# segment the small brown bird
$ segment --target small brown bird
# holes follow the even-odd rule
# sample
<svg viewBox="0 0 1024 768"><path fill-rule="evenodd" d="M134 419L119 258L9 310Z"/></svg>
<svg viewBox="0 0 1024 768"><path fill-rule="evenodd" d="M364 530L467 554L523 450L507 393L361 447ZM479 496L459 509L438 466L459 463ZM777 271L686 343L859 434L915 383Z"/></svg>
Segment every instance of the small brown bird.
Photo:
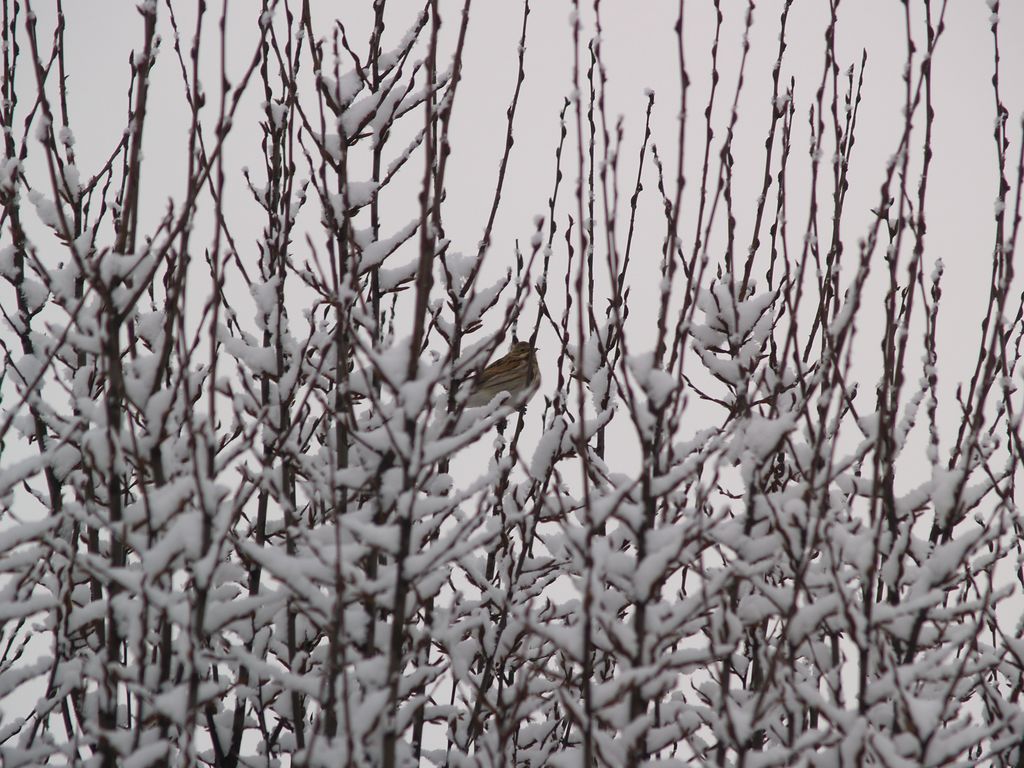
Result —
<svg viewBox="0 0 1024 768"><path fill-rule="evenodd" d="M485 367L483 371L470 383L471 393L466 402L467 407L475 408L487 405L497 395L502 392L508 392L511 396L511 403L518 407L526 403L539 389L541 378L535 348L529 342L519 341L513 343L505 356Z"/></svg>

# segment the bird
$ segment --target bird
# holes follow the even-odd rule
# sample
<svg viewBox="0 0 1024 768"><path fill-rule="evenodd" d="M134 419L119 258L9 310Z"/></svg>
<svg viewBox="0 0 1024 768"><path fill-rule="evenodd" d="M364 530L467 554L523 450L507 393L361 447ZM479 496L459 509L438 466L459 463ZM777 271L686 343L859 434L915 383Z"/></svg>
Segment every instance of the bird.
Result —
<svg viewBox="0 0 1024 768"><path fill-rule="evenodd" d="M507 354L484 368L482 372L469 383L470 394L466 401L466 406L472 408L485 406L497 395L502 392L508 392L511 397L511 402L518 407L524 405L539 389L541 378L535 347L526 341L516 341L511 346Z"/></svg>

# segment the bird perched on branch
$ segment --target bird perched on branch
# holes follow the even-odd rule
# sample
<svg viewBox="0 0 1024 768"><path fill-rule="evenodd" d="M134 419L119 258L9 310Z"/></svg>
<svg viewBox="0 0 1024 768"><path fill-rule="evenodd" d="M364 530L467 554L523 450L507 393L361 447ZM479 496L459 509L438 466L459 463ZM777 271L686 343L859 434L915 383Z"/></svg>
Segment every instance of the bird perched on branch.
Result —
<svg viewBox="0 0 1024 768"><path fill-rule="evenodd" d="M511 403L518 407L524 405L539 389L541 378L535 347L524 341L517 341L512 344L508 353L503 357L485 367L483 371L467 385L472 389L466 403L467 407L480 407L488 404L497 395L502 392L508 392L511 397Z"/></svg>

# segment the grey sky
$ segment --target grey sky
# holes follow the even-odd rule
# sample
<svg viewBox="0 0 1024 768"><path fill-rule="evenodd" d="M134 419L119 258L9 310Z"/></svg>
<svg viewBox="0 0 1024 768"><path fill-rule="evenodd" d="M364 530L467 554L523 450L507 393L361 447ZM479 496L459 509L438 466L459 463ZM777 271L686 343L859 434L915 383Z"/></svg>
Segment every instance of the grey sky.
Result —
<svg viewBox="0 0 1024 768"><path fill-rule="evenodd" d="M935 152L930 180L926 263L945 261L946 304L940 322L944 376L957 377L960 348L975 349L980 312L987 294L994 233L995 168L990 11L984 0L959 0L948 5L945 30L934 62ZM445 223L454 251L474 251L486 217L504 136L505 114L513 88L522 5L478 2L472 7L464 71L453 122L453 152L448 171ZM551 188L558 112L571 87L570 3L536 2L529 17L525 82L515 126L515 146L488 264L496 272L512 264L513 242L529 243L534 215L545 213ZM838 50L842 70L868 56L844 228L848 255L870 224L886 162L896 146L901 128L905 50L903 4L892 0L848 0L839 7ZM603 52L609 77L607 100L609 119L623 115L625 131L619 189L625 201L633 182L647 87L657 92L652 134L668 169L675 165L679 82L673 26L677 10L673 3L602 2ZM93 172L119 138L127 101L129 51L141 42L141 17L126 3L67 3L71 117L83 176ZM740 248L750 241L750 213L759 193L781 1L757 3L734 150ZM151 103L145 141L144 199L153 224L169 200L182 200L188 118L165 5L160 5L163 47L153 76L159 99ZM828 2L795 0L790 15L782 79L796 78L796 110L789 191L791 249L798 248L806 220L808 112L821 76ZM685 39L690 88L687 121L687 185L680 227L684 248L692 242L703 139L703 110L710 84L710 50L715 18L711 1L686 3ZM1010 115L1011 163L1018 152L1024 97L1024 53L1016 42L1024 37L1024 3L1003 1L1000 15L1002 94ZM721 143L734 94L746 2L726 0L719 58L720 82L714 119L713 163ZM634 296L651 295L665 226L649 164L638 220ZM248 165L261 174L257 122L262 94L255 82L246 96L225 156L230 169ZM250 9L238 2L230 6L227 58L236 83L254 50L257 29ZM364 41L370 21L369 3L320 3L315 6L316 27L327 37L335 14L343 19L353 41ZM229 174L228 216L241 247L252 247L259 235L244 224L258 213L238 173ZM218 46L215 24L221 8L211 5L203 50L208 122L216 118ZM403 225L419 179L419 167L406 169L391 195L408 197L385 211L385 228ZM458 27L461 2L444 0L441 50L450 53ZM415 5L391 4L387 41L393 44L414 14ZM194 22L192 3L175 3L186 49ZM652 302L636 301L631 321L640 325L653 321ZM910 188L916 188L922 114L917 115ZM571 194L575 150L566 151L563 195ZM45 38L50 34L52 8L33 2ZM862 327L859 355L877 354L870 327ZM583 45L593 32L593 8L581 8ZM827 159L820 170L824 201L830 191ZM922 19L914 17L915 39L923 45ZM552 356L551 339L542 335L542 355ZM313 228L319 215L312 204L306 218ZM722 239L713 236L710 251L714 259ZM880 293L881 269L873 277Z"/></svg>

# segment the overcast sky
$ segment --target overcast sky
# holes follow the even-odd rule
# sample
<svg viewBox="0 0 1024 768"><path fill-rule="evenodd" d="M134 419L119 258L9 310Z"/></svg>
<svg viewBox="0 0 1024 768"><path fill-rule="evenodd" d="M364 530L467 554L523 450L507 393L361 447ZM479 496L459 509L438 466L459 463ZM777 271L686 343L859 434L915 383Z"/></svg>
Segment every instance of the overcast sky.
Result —
<svg viewBox="0 0 1024 768"><path fill-rule="evenodd" d="M930 182L926 266L941 258L946 263L946 304L940 325L947 391L951 391L965 348L973 359L988 283L994 234L993 214L996 192L991 11L985 0L954 0L946 10L946 27L934 60L935 152ZM478 1L472 6L462 83L455 109L444 221L454 251L474 251L486 218L505 131L505 114L514 84L522 4ZM536 214L545 213L551 188L559 108L572 88L572 45L569 2L535 2L529 18L525 82L515 126L515 148L488 265L497 271L511 264L514 241L528 243ZM841 69L860 62L862 49L868 56L844 228L849 253L870 226L887 160L897 146L902 125L903 68L907 53L902 2L895 0L847 0L840 5L837 45ZM620 184L626 196L634 177L648 87L656 93L652 138L670 169L678 152L679 76L673 27L678 8L673 3L606 0L601 6L609 118L624 117L625 134ZM131 2L66 3L71 120L83 177L93 173L119 138L126 112L129 52L142 44L142 20ZM740 243L750 242L750 212L760 191L765 136L770 117L771 70L777 48L781 0L761 0L756 6L734 150ZM163 45L153 76L155 94L146 128L143 194L151 225L162 213L168 199L183 199L187 116L165 3L158 5ZM823 0L795 0L790 15L782 79L795 78L796 112L789 192L793 245L798 245L806 220L808 112L821 76L828 3ZM715 9L710 0L689 0L685 12L686 61L691 83L687 120L687 187L680 226L683 244L692 242L703 136L703 110L710 84L710 53ZM1000 11L1002 96L1010 114L1011 159L1016 163L1024 98L1024 2L1003 2ZM723 0L724 23L720 49L721 82L714 122L713 157L720 146L734 94L746 2ZM653 270L660 255L665 225L650 173L638 220L634 297L655 293ZM262 93L256 86L245 99L226 158L230 167L261 166L257 124ZM252 55L257 38L256 16L247 2L229 5L227 56L235 82ZM314 14L318 31L329 37L334 18L342 19L352 40L365 41L370 22L370 2L319 2ZM238 173L229 178L229 218L241 243L252 246L260 235L244 225L258 215ZM203 52L208 93L216 93L219 49L215 25L221 6L212 2ZM391 2L386 47L404 32L419 5ZM451 52L462 1L442 0L442 51ZM192 32L193 2L175 2L181 28ZM44 40L52 27L52 8L34 1ZM396 206L385 211L385 227L403 225L412 214ZM912 2L914 38L924 46L921 3ZM594 30L592 5L581 8L584 44ZM396 186L413 191L419 179L418 167ZM652 302L636 301L633 320L641 323ZM877 339L862 333L863 354L877 353ZM541 335L542 356L553 360L552 338Z"/></svg>

